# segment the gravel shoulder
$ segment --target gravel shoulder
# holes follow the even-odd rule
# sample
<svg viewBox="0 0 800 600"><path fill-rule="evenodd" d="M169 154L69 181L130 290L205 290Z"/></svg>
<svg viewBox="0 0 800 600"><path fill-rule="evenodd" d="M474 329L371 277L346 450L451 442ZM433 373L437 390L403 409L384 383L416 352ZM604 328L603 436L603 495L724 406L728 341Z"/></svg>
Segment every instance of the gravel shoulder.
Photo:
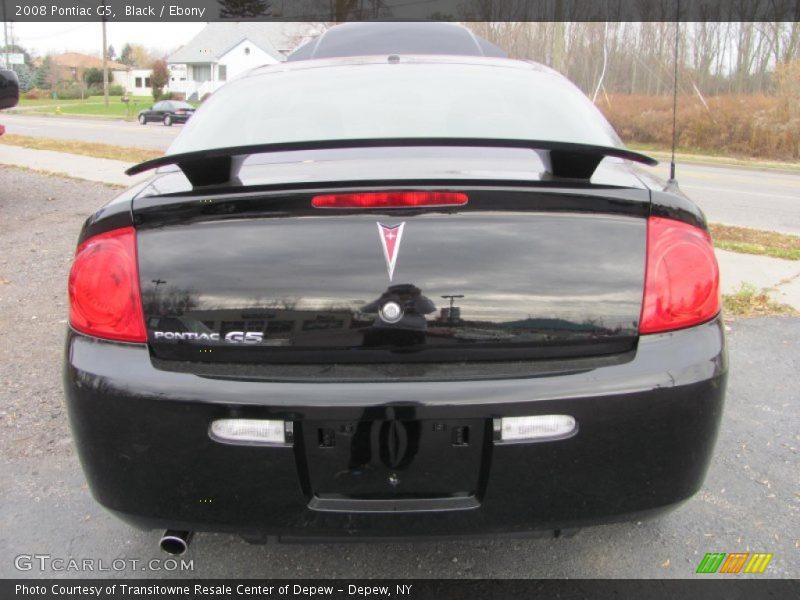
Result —
<svg viewBox="0 0 800 600"><path fill-rule="evenodd" d="M103 560L107 564L119 558L140 560L164 557L157 548L158 533L133 530L110 515L92 500L73 449L63 405L60 372L67 313L66 278L77 235L84 218L117 193L108 186L0 167L0 486L0 577L276 577L569 577L573 578L610 577L692 578L705 552L773 552L774 557L763 577L799 577L800 519L800 412L797 408L796 380L800 365L800 318L770 317L729 322L730 374L727 404L715 455L703 490L677 510L657 520L596 527L568 539L476 540L390 544L327 544L250 546L234 536L199 533L186 559L193 559L193 572L140 571L129 567L121 571L86 573L14 569L14 558L22 554L48 554L53 557Z"/></svg>
<svg viewBox="0 0 800 600"><path fill-rule="evenodd" d="M60 363L68 310L66 286L68 272L80 228L85 218L112 198L119 191L106 185L44 175L8 167L0 167L0 340L0 387L3 400L0 404L0 443L4 459L41 456L51 452L71 453L72 449L61 399Z"/></svg>

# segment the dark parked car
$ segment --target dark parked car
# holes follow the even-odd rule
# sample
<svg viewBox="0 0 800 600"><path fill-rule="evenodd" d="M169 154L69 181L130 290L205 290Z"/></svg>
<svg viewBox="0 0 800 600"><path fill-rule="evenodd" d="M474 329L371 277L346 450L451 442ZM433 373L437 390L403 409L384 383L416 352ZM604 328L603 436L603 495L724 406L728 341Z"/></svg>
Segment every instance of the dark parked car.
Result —
<svg viewBox="0 0 800 600"><path fill-rule="evenodd" d="M12 70L0 69L0 110L14 107L18 104L19 98L19 84L16 72ZM0 136L5 135L5 129L4 125L0 124Z"/></svg>
<svg viewBox="0 0 800 600"><path fill-rule="evenodd" d="M14 108L19 103L19 83L17 75L15 71L8 69L0 69L0 109Z"/></svg>
<svg viewBox="0 0 800 600"><path fill-rule="evenodd" d="M167 529L161 548L181 553L194 530L238 533L249 540L414 537L566 531L588 525L660 514L699 490L712 454L723 405L727 371L717 266L703 213L684 196L636 168L656 161L627 149L591 102L562 76L537 64L494 58L403 55L304 61L259 68L217 90L178 136L166 156L137 165L129 174L165 166L88 218L81 234L69 281L70 311L63 382L74 435L91 491L100 503L136 527Z"/></svg>
<svg viewBox="0 0 800 600"><path fill-rule="evenodd" d="M166 100L157 102L148 109L141 111L138 116L138 120L140 124L144 125L148 122L160 122L167 126L171 126L174 123L186 123L195 111L195 107L185 101Z"/></svg>

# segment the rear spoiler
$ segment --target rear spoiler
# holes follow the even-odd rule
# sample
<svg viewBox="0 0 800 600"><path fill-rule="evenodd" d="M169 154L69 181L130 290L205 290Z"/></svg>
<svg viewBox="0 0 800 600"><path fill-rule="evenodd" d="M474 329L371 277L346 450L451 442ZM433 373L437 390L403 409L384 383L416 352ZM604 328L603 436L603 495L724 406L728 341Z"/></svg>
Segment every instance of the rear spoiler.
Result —
<svg viewBox="0 0 800 600"><path fill-rule="evenodd" d="M177 165L194 188L227 184L238 181L238 172L245 159L251 155L295 151L390 147L458 147L519 148L547 152L542 158L552 177L589 180L602 159L606 157L616 157L652 166L657 165L658 161L648 156L622 148L552 141L482 138L460 138L440 137L436 138L377 138L307 141L249 145L218 148L168 155L142 162L127 169L124 173L132 175L167 165Z"/></svg>

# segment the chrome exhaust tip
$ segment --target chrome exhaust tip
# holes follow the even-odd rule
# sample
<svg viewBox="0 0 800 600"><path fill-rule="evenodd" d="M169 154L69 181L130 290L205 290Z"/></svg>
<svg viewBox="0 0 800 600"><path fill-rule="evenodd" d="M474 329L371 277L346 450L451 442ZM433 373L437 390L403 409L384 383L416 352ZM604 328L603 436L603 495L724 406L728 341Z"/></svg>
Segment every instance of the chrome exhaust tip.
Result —
<svg viewBox="0 0 800 600"><path fill-rule="evenodd" d="M159 543L160 549L168 554L177 556L182 555L187 551L190 542L195 532L188 531L166 530L162 536Z"/></svg>

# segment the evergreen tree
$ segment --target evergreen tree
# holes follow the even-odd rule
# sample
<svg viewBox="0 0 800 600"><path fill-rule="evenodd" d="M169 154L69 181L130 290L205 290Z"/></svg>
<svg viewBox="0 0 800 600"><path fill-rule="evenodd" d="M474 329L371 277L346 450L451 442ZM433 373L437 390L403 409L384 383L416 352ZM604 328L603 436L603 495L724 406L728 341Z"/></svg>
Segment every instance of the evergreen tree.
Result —
<svg viewBox="0 0 800 600"><path fill-rule="evenodd" d="M120 62L130 66L134 66L135 59L133 47L127 42L123 47L122 52L120 56Z"/></svg>
<svg viewBox="0 0 800 600"><path fill-rule="evenodd" d="M49 89L53 88L55 67L50 56L49 55L44 57L40 64L36 69L33 78L35 87L42 89Z"/></svg>
<svg viewBox="0 0 800 600"><path fill-rule="evenodd" d="M18 77L20 89L23 93L29 90L35 85L35 70L26 64L11 65Z"/></svg>

